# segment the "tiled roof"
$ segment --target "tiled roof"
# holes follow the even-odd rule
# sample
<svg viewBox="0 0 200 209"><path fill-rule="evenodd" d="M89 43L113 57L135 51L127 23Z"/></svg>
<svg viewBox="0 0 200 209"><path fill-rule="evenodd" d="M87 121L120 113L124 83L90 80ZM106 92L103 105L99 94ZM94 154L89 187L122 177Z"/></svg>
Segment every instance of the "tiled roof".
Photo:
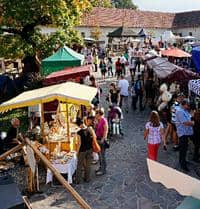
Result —
<svg viewBox="0 0 200 209"><path fill-rule="evenodd" d="M173 27L176 28L180 28L193 27L200 26L200 11L190 11L188 12L176 13L173 23Z"/></svg>
<svg viewBox="0 0 200 209"><path fill-rule="evenodd" d="M96 25L103 27L119 27L123 25L127 27L138 28L171 28L174 19L175 13L154 12L148 11L131 10L127 9L104 8L103 8L95 8L88 14L84 15L83 19L82 20L81 26L98 26Z"/></svg>
<svg viewBox="0 0 200 209"><path fill-rule="evenodd" d="M93 27L91 26L110 27L119 27L123 25L126 27L137 28L162 28L166 29L171 28L178 28L193 27L200 26L200 11L194 11L178 13L155 12L124 9L108 8L95 8L88 14L83 16L81 26L88 26Z"/></svg>

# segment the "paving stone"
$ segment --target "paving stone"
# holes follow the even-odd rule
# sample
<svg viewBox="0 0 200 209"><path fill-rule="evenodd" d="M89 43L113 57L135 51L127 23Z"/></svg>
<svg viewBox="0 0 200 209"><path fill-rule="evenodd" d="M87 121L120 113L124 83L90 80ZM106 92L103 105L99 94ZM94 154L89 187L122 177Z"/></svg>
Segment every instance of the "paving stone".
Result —
<svg viewBox="0 0 200 209"><path fill-rule="evenodd" d="M111 140L111 147L107 151L106 155L107 159L107 174L100 177L96 177L93 171L92 180L89 184L74 185L74 187L79 194L86 200L93 209L175 209L181 202L184 198L174 190L167 189L161 184L152 182L149 176L146 162L147 152L147 143L143 138L144 126L149 116L150 110L148 109L142 112L136 111L135 112L130 109L129 114L124 114L123 127L125 135L123 139L118 137ZM66 203L70 205L71 208L75 208L76 203L75 203L73 198L66 194L62 188L54 188L49 190L44 194L47 195L37 202L37 198L32 198L33 208L40 209L53 208L58 209L66 207ZM173 168L178 168L178 153L172 150L172 143L168 147L167 153L160 147L158 158L159 162L163 163ZM200 169L200 165L190 164L189 166L191 169L190 175L196 178L200 179L197 174ZM106 81L106 86L102 84L103 94L106 95L108 91L106 88L111 81ZM107 107L107 103L102 102L103 106ZM95 165L93 170L99 165Z"/></svg>
<svg viewBox="0 0 200 209"><path fill-rule="evenodd" d="M152 201L145 198L139 198L138 203L138 207L136 208L141 209L152 209L153 207Z"/></svg>

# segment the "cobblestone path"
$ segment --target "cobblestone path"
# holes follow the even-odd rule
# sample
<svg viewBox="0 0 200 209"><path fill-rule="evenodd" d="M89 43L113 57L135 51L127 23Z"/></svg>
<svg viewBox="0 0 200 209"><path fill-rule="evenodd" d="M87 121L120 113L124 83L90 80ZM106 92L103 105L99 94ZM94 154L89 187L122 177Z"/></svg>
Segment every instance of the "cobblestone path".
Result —
<svg viewBox="0 0 200 209"><path fill-rule="evenodd" d="M125 134L123 138L117 138L112 140L110 149L107 150L107 174L100 177L96 177L93 171L92 181L89 183L85 183L74 186L76 190L88 203L93 209L175 209L180 204L184 197L180 196L176 191L167 189L160 184L152 182L149 177L146 162L146 141L144 141L143 136L144 125L147 120L149 113L149 109L142 112L129 110L129 113L124 113L124 118L123 125ZM79 207L67 192L61 188L49 188L44 194L33 196L31 200L35 209L45 209L50 208L54 209L67 208L74 209ZM165 164L178 169L178 164L177 162L178 156L177 152L172 151L172 145L168 145L168 151L164 151L161 147L158 159ZM198 178L194 168L189 174ZM191 164L189 168L197 167L197 165ZM97 165L93 165L93 169L96 169ZM105 90L103 87L103 92L105 95Z"/></svg>

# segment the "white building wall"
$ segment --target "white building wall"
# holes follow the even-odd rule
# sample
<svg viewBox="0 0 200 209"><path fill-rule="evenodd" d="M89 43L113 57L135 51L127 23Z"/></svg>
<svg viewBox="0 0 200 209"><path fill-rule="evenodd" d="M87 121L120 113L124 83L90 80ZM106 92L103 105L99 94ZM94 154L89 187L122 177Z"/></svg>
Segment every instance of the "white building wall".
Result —
<svg viewBox="0 0 200 209"><path fill-rule="evenodd" d="M186 28L174 29L173 31L178 34L180 34L181 32L182 36L188 36L190 32L192 32L192 36L193 36L198 40L200 40L200 27L194 27L196 28L192 27L190 28Z"/></svg>
<svg viewBox="0 0 200 209"><path fill-rule="evenodd" d="M111 32L112 32L118 28L116 27L102 27L100 28L102 33L101 34L100 41L105 41L106 45L108 43L108 39L107 35ZM145 29L147 33L152 35L152 37L156 38L160 38L160 37L164 31L169 30L167 29L161 29L149 28L145 28ZM78 29L80 33L84 33L85 37L91 37L91 32L93 28L91 27L86 27L80 26L82 27L77 27L77 31ZM142 28L132 28L133 31L137 34L141 29Z"/></svg>

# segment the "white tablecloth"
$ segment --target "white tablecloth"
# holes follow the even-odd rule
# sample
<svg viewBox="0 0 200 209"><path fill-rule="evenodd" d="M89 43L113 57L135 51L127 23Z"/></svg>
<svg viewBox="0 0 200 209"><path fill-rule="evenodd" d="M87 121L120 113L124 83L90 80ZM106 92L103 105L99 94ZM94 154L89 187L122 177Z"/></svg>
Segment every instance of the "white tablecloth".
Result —
<svg viewBox="0 0 200 209"><path fill-rule="evenodd" d="M65 163L64 164L52 162L52 164L58 171L59 172L63 174L68 174L68 183L72 184L72 177L76 170L77 166L77 158L75 153L72 158ZM52 171L51 173L50 169L47 169L46 184L50 182L52 182L53 176Z"/></svg>

